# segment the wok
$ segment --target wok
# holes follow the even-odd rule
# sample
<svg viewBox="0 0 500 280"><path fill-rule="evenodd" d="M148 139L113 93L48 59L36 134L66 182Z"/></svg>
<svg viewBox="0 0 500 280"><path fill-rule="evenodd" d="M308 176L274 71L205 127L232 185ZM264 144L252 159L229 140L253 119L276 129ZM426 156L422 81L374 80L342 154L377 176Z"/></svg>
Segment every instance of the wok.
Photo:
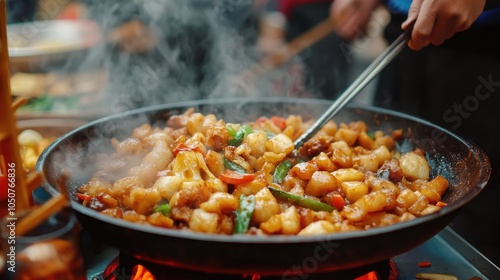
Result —
<svg viewBox="0 0 500 280"><path fill-rule="evenodd" d="M336 122L358 120L364 120L372 130L378 129L388 132L395 129L404 128L406 138L398 143L398 148L404 152L418 147L425 150L434 175L441 174L449 180L450 187L442 198L448 205L436 213L410 221L389 226L362 231L313 236L261 236L235 235L231 236L202 234L188 231L172 230L138 224L106 216L79 204L75 198L76 187L90 178L94 167L92 155L98 152L111 151L110 138L115 137L119 139L130 134L133 128L145 122L152 124L163 124L166 116L183 113L190 106L203 113L212 113L230 122L253 120L262 115L277 115L300 114L304 120L317 117L330 106L330 101L286 98L270 99L240 99L206 100L167 104L124 112L94 121L72 131L58 139L43 152L37 163L37 169L43 172L46 179L45 188L54 195L59 191L55 184L64 169L70 171L71 176L68 187L72 200L72 206L81 225L93 236L118 249L121 253L145 260L166 265L207 272L235 274L251 273L291 275L301 273L316 273L348 269L377 262L408 251L429 239L447 226L463 206L473 199L485 186L491 171L489 160L482 150L469 141L430 123L404 114L362 105L348 105L335 118Z"/></svg>

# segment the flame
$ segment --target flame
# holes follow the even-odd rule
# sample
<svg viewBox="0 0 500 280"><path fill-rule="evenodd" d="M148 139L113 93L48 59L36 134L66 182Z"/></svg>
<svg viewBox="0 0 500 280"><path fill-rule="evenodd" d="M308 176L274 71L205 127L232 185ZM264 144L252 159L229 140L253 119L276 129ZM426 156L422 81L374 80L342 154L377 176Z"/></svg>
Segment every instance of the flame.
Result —
<svg viewBox="0 0 500 280"><path fill-rule="evenodd" d="M355 280L379 280L379 279L376 272L374 271L372 271L359 277L354 279Z"/></svg>
<svg viewBox="0 0 500 280"><path fill-rule="evenodd" d="M151 273L148 269L141 265L136 265L133 270L131 280L157 280Z"/></svg>

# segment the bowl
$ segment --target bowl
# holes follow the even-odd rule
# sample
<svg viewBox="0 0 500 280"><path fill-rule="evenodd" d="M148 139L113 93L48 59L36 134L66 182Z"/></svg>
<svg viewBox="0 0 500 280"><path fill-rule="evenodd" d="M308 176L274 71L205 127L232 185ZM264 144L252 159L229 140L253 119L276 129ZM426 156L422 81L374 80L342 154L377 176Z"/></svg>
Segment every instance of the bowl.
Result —
<svg viewBox="0 0 500 280"><path fill-rule="evenodd" d="M85 51L98 44L101 38L100 29L96 23L88 20L51 20L47 21L37 21L9 24L7 27L7 31L11 72L25 71L26 72L37 72L50 70L65 66L69 59L84 59L85 55Z"/></svg>

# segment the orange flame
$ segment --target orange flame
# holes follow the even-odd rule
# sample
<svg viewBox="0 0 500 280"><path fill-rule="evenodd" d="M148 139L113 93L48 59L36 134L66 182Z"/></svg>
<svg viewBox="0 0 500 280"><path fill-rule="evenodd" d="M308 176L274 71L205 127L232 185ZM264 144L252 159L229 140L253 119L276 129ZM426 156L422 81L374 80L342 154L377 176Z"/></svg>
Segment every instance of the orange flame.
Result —
<svg viewBox="0 0 500 280"><path fill-rule="evenodd" d="M143 266L141 265L136 265L133 270L131 280L157 280L151 273L150 271Z"/></svg>

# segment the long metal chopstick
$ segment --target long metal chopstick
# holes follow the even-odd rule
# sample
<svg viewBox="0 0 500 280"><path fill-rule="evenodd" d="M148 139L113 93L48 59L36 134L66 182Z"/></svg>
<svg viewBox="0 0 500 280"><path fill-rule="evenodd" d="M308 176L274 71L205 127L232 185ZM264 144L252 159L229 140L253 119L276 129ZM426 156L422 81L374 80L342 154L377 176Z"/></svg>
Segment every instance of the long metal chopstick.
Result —
<svg viewBox="0 0 500 280"><path fill-rule="evenodd" d="M381 54L369 65L347 89L338 97L322 116L318 118L308 130L303 133L300 137L296 139L294 143L296 151L306 142L312 137L329 121L350 101L370 82L403 50L410 38L413 27L413 23Z"/></svg>

